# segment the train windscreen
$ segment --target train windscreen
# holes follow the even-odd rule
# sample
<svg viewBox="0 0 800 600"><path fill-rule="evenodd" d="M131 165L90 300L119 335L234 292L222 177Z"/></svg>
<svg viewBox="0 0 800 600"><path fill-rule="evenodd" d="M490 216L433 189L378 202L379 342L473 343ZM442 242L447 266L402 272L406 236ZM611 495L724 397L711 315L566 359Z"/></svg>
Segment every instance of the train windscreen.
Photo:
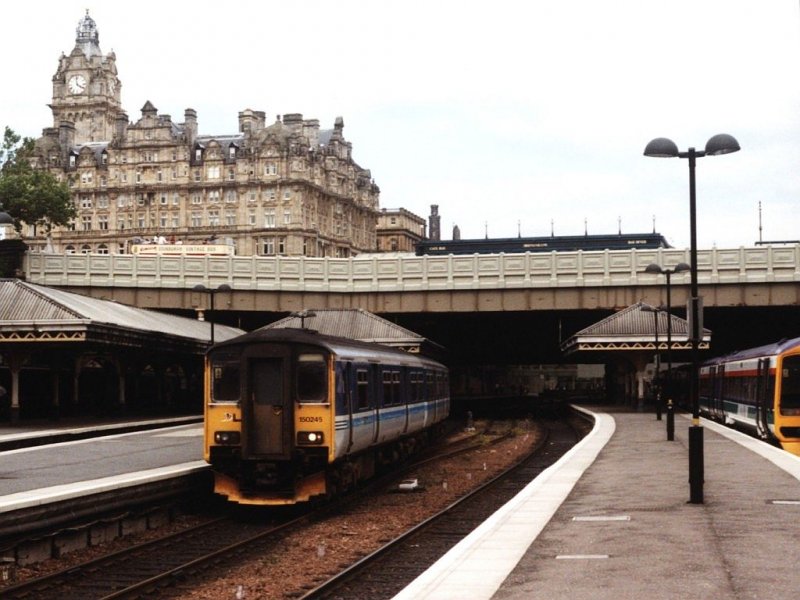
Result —
<svg viewBox="0 0 800 600"><path fill-rule="evenodd" d="M322 403L327 402L327 386L328 382L327 373L327 366L325 358L322 354L309 354L300 354L298 358L297 375L297 393L299 402L304 403Z"/></svg>
<svg viewBox="0 0 800 600"><path fill-rule="evenodd" d="M800 355L784 357L782 364L781 383L781 396L780 400L781 414L786 415L800 415Z"/></svg>
<svg viewBox="0 0 800 600"><path fill-rule="evenodd" d="M239 400L240 394L240 366L238 354L220 352L212 357L212 387L211 402L235 402Z"/></svg>

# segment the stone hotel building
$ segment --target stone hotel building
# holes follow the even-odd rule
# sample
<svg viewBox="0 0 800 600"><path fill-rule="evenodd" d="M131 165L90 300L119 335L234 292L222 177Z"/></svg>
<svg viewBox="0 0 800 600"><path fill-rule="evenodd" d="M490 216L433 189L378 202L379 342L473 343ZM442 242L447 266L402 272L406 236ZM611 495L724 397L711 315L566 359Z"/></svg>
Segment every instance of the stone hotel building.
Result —
<svg viewBox="0 0 800 600"><path fill-rule="evenodd" d="M317 119L305 119L299 114L286 114L268 123L264 112L247 109L239 112L239 131L229 135L200 135L196 111L188 107L179 123L147 101L138 120L131 123L121 104L122 83L117 73L115 53L102 54L97 27L88 13L78 23L75 47L69 55L61 55L53 81L52 109L53 124L36 143L36 163L70 185L79 215L71 227L54 230L50 236L29 226L23 232L32 251L91 253L128 253L133 244L153 240L194 244L210 241L233 244L238 255L294 255L344 257L378 249L376 226L379 214L379 189L369 172L352 159L352 145L343 137L343 120L337 117L331 129L322 129Z"/></svg>

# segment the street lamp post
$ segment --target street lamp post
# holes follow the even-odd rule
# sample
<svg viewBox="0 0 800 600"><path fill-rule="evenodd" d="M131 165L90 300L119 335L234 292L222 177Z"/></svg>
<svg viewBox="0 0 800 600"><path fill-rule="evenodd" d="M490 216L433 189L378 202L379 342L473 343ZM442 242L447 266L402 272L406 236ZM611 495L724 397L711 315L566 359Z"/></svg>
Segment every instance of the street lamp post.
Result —
<svg viewBox="0 0 800 600"><path fill-rule="evenodd" d="M689 459L690 503L703 504L703 483L704 475L703 452L703 430L700 424L699 397L699 348L701 336L698 285L695 167L697 157L728 154L740 150L740 146L733 136L726 134L717 134L708 140L704 150L697 151L693 146L685 152L679 152L676 144L668 138L656 138L649 142L644 151L644 156L657 157L672 157L687 158L689 166L690 210L690 268L691 276L690 297L691 353L690 396L692 407L692 424L689 429Z"/></svg>
<svg viewBox="0 0 800 600"><path fill-rule="evenodd" d="M216 293L223 292L229 292L232 288L227 284L222 284L214 289L210 289L202 284L197 284L192 288L195 292L208 294L210 299L209 314L208 320L210 324L210 345L213 346L215 342L214 309L215 311L214 297Z"/></svg>
<svg viewBox="0 0 800 600"><path fill-rule="evenodd" d="M660 308L650 306L643 304L641 308L643 312L652 312L654 315L654 339L655 353L654 358L655 372L653 384L655 395L655 404L657 420L662 420L661 398L660 389L660 373L659 340L659 318Z"/></svg>
<svg viewBox="0 0 800 600"><path fill-rule="evenodd" d="M674 410L671 410L672 380L672 357L671 353L672 347L671 291L671 278L672 274L690 271L691 267L687 264L682 262L677 264L673 269L665 269L655 263L649 264L645 269L645 273L658 274L664 274L666 277L666 301L667 323L667 373L666 388L668 396L667 426L667 441L674 441Z"/></svg>

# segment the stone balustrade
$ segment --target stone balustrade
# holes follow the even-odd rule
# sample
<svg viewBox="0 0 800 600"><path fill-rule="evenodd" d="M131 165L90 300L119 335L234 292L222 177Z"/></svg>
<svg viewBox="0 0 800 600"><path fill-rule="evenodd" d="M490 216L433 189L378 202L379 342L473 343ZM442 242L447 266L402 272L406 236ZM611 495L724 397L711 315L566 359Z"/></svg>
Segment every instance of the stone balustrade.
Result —
<svg viewBox="0 0 800 600"><path fill-rule="evenodd" d="M238 291L291 291L343 293L554 288L612 287L664 285L664 276L644 273L645 267L652 262L668 269L681 262L689 263L689 249L619 250L509 254L428 256L379 254L345 258L237 256L225 257L195 256L151 256L78 254L64 255L29 253L24 259L24 270L28 282L57 287L103 287L185 289L201 283L212 288L224 283ZM744 284L800 282L800 244L698 250L698 276L700 284ZM673 275L673 284L689 283L689 273Z"/></svg>

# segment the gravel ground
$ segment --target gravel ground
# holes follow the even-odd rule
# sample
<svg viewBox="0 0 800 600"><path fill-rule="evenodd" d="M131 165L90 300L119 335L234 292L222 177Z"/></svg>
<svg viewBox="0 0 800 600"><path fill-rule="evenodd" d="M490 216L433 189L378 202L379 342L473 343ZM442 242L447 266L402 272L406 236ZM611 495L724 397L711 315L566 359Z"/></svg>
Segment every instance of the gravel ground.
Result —
<svg viewBox="0 0 800 600"><path fill-rule="evenodd" d="M403 475L403 479L417 478L421 489L415 492L397 492L396 484L366 498L356 500L344 510L303 528L284 539L279 551L257 558L245 559L238 565L211 569L201 582L193 578L191 585L180 585L166 590L159 596L195 600L250 600L298 598L349 565L364 557L431 515L439 511L528 452L540 439L540 431L531 421L516 428L514 436L496 445L486 446L471 452L423 466ZM17 580L33 577L82 562L116 547L121 547L197 523L201 517L183 516L166 528L120 539L106 546L75 552L59 560L52 560L17 572Z"/></svg>

